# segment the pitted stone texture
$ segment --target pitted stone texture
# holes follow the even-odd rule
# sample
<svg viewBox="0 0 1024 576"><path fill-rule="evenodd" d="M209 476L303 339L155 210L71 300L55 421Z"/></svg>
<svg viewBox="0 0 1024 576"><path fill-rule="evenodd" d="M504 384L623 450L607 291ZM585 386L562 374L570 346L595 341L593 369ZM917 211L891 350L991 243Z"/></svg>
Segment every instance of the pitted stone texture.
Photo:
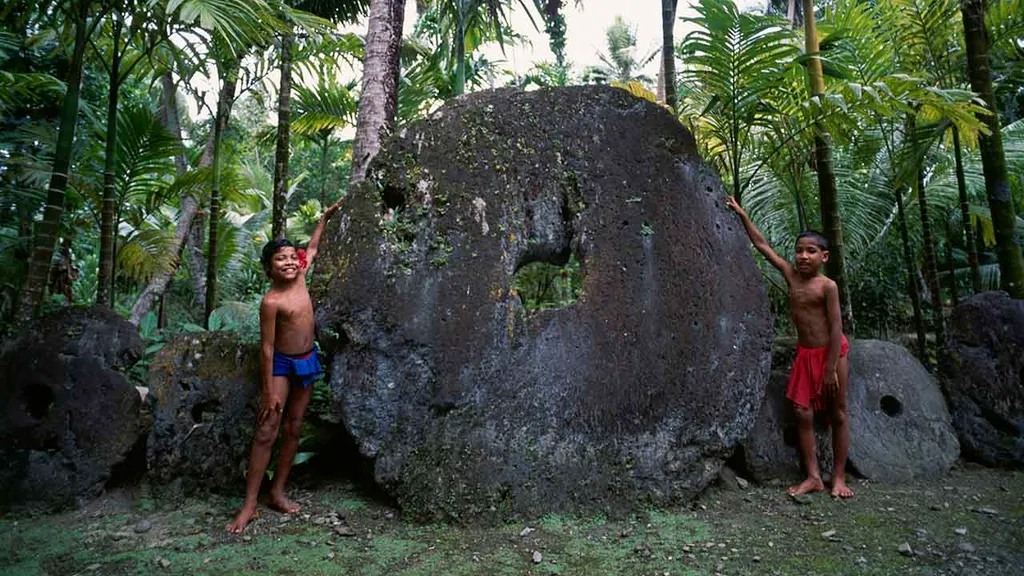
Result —
<svg viewBox="0 0 1024 576"><path fill-rule="evenodd" d="M115 466L122 462L139 440L143 430L139 417L140 399L138 392L122 372L131 367L141 356L143 342L133 326L107 308L70 308L41 320L7 343L0 354L0 505L52 509L82 504L101 493Z"/></svg>
<svg viewBox="0 0 1024 576"><path fill-rule="evenodd" d="M850 432L849 468L865 477L884 482L896 483L947 472L958 456L959 449L941 390L924 367L903 346L879 340L853 340L849 354L850 381L847 397ZM755 478L762 481L771 478L793 479L802 475L792 404L785 396L789 372L773 371L769 387L755 427L743 444L746 465ZM831 472L833 456L830 430L817 427L816 432L818 458L824 475Z"/></svg>
<svg viewBox="0 0 1024 576"><path fill-rule="evenodd" d="M251 440L254 434L260 396L259 345L240 343L236 334L225 332L183 334L168 343L152 361L148 382L154 410L154 421L147 448L147 459L151 477L171 491L188 493L196 489L237 490L244 482Z"/></svg>
<svg viewBox="0 0 1024 576"><path fill-rule="evenodd" d="M944 384L949 397L953 419L965 456L989 465L1024 468L1024 301L1010 299L1005 292L988 292L976 295L962 302L956 309L952 317L949 342L942 363Z"/></svg>
<svg viewBox="0 0 1024 576"><path fill-rule="evenodd" d="M739 220L724 208L724 193L716 175L698 158L692 136L662 108L610 87L579 87L525 92L510 89L481 92L451 101L426 121L413 124L386 146L328 234L315 279L320 325L340 336L325 348L332 357L332 385L337 412L366 456L374 458L376 480L410 512L427 517L483 518L576 509L624 510L639 504L666 503L692 497L714 479L722 463L753 423L770 366L771 323L764 287ZM584 274L582 297L570 307L526 314L512 284L516 269L535 260L565 262L573 252L581 260Z"/></svg>

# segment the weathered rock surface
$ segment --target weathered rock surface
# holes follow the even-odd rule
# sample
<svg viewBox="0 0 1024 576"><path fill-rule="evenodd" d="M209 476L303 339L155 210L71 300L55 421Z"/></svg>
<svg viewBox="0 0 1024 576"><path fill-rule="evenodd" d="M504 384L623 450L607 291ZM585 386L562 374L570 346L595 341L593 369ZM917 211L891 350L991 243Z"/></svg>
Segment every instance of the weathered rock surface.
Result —
<svg viewBox="0 0 1024 576"><path fill-rule="evenodd" d="M752 425L769 371L771 322L763 285L739 221L725 209L719 178L697 157L692 136L662 108L607 86L532 91L485 91L449 102L428 121L413 124L378 155L367 182L353 192L321 255L316 282L320 326L340 336L325 348L332 357L331 384L338 414L366 456L374 458L375 479L410 512L432 517L483 517L581 508L619 510L641 503L663 503L692 497L714 479L723 461ZM566 308L526 313L514 289L514 272L533 261L564 263L573 254L583 263L583 296Z"/></svg>
<svg viewBox="0 0 1024 576"><path fill-rule="evenodd" d="M251 441L258 411L260 389L258 344L239 343L236 334L212 332L180 335L158 352L151 365L148 383L153 401L154 421L147 448L147 458L151 478L172 490L187 492L197 489L234 489L243 483Z"/></svg>
<svg viewBox="0 0 1024 576"><path fill-rule="evenodd" d="M5 345L0 355L0 505L59 507L80 504L100 494L114 469L139 441L142 430L139 419L140 396L123 373L141 357L142 341L134 327L107 308L91 308L72 308L46 318L26 329Z"/></svg>
<svg viewBox="0 0 1024 576"><path fill-rule="evenodd" d="M1024 467L1024 301L1011 300L1005 292L988 292L973 296L959 304L952 317L949 342L942 360L943 380L950 401L953 418L965 456L986 464L1019 468Z"/></svg>
<svg viewBox="0 0 1024 576"><path fill-rule="evenodd" d="M851 340L850 360L850 382L847 399L851 431L849 462L861 476L885 482L900 482L946 472L959 455L959 449L941 390L924 367L903 346L880 340ZM802 475L796 435L796 424L791 404L785 397L788 372L774 371L755 427L743 444L746 465L756 479L794 478ZM817 451L822 470L830 473L832 465L831 431L818 428L817 433Z"/></svg>

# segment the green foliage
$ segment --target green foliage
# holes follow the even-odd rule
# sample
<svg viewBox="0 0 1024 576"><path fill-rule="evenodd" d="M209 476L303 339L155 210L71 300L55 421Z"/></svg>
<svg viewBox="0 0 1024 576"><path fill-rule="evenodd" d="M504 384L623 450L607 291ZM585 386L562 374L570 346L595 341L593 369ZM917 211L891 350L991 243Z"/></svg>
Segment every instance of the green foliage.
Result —
<svg viewBox="0 0 1024 576"><path fill-rule="evenodd" d="M571 306L583 296L583 269L580 261L575 255L571 255L567 263L561 266L547 262L539 261L524 265L515 273L512 287L519 296L524 308L529 312Z"/></svg>

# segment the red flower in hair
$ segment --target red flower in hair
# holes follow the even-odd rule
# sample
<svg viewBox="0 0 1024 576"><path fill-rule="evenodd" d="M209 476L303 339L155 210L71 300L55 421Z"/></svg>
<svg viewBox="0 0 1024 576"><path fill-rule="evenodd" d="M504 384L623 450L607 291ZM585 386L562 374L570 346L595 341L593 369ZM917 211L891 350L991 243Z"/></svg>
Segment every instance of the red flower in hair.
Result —
<svg viewBox="0 0 1024 576"><path fill-rule="evenodd" d="M302 248L297 248L296 252L299 262L300 268L302 271L306 271L308 267L308 263L306 257L306 249Z"/></svg>

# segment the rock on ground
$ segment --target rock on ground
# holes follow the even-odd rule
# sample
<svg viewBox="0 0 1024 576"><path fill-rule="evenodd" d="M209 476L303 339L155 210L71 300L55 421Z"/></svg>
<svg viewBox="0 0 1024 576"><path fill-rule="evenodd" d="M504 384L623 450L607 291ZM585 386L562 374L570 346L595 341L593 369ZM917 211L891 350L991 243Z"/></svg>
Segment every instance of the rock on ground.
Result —
<svg viewBox="0 0 1024 576"><path fill-rule="evenodd" d="M374 459L375 478L407 511L429 517L503 516L581 508L612 510L690 498L706 486L753 423L770 365L771 320L762 281L740 222L723 205L725 194L715 173L699 159L692 136L661 107L611 87L576 87L525 92L509 89L480 92L449 102L429 119L410 126L381 151L362 186L352 191L343 214L331 224L314 283L321 328L336 337L324 343L332 358L331 381L336 411L365 455ZM573 255L583 264L582 296L564 308L526 313L514 285L517 269L537 261L564 264Z"/></svg>
<svg viewBox="0 0 1024 576"><path fill-rule="evenodd" d="M985 464L1018 468L1024 467L1024 301L1012 300L1005 292L986 292L966 299L955 310L950 323L950 336L942 361L943 382L950 401L953 418L965 456Z"/></svg>
<svg viewBox="0 0 1024 576"><path fill-rule="evenodd" d="M100 494L116 465L122 462L139 440L143 430L139 417L140 396L124 374L141 356L142 340L133 326L108 309L95 308L71 308L41 320L24 330L5 345L0 354L0 505L55 508L80 504Z"/></svg>
<svg viewBox="0 0 1024 576"><path fill-rule="evenodd" d="M900 482L946 472L959 455L959 449L941 390L924 367L903 346L880 340L851 340L850 360L850 382L847 398L851 432L849 458L850 464L861 476L885 482ZM793 478L801 474L800 459L796 437L796 424L791 404L784 396L789 372L774 371L756 426L743 444L745 463L755 479ZM817 451L822 471L832 471L831 431L817 429Z"/></svg>
<svg viewBox="0 0 1024 576"><path fill-rule="evenodd" d="M190 492L196 489L237 489L244 481L248 455L257 417L260 391L258 344L238 342L237 334L210 332L180 335L158 352L151 365L148 383L153 400L154 421L147 448L147 457L150 474L155 481L174 491Z"/></svg>
<svg viewBox="0 0 1024 576"><path fill-rule="evenodd" d="M904 482L914 478L946 473L959 455L959 447L941 389L924 367L903 346L880 340L858 340L850 349L851 385L849 397L851 432L850 459L858 472L868 478L886 482Z"/></svg>

